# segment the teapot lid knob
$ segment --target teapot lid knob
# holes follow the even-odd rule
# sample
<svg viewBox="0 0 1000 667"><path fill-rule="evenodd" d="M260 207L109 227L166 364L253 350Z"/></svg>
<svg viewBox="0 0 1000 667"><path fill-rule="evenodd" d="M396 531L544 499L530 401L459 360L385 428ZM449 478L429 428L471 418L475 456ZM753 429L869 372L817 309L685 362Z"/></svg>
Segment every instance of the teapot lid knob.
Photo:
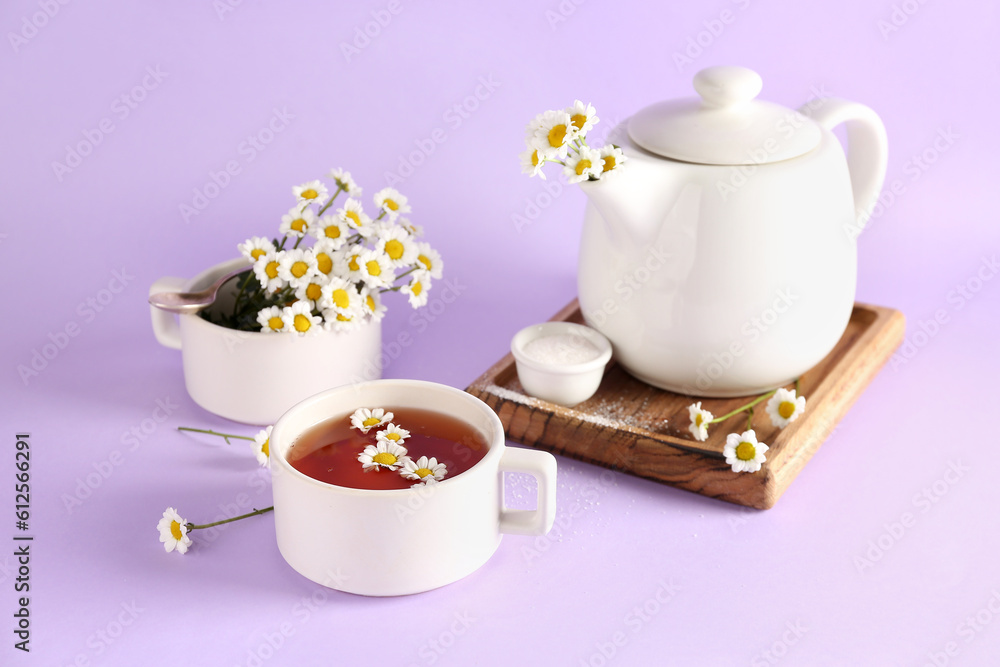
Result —
<svg viewBox="0 0 1000 667"><path fill-rule="evenodd" d="M752 100L760 93L763 84L761 76L756 72L748 68L735 66L718 66L700 70L693 79L693 86L707 107L731 107L740 105Z"/></svg>

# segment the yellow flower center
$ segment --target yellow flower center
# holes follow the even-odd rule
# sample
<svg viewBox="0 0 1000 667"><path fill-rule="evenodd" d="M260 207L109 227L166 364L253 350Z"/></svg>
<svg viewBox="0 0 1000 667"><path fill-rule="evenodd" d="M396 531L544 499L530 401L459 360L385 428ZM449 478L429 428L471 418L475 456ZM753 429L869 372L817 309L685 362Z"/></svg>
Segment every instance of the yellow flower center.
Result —
<svg viewBox="0 0 1000 667"><path fill-rule="evenodd" d="M269 439L263 443L262 447L262 451L265 455L265 456L269 457Z"/></svg>
<svg viewBox="0 0 1000 667"><path fill-rule="evenodd" d="M366 419L361 423L366 427L369 427L377 425L381 423L381 419L376 417L370 417Z"/></svg>
<svg viewBox="0 0 1000 667"><path fill-rule="evenodd" d="M785 419L789 419L796 411L796 407L794 403L789 401L784 401L779 404L778 408L778 412L781 417Z"/></svg>
<svg viewBox="0 0 1000 667"><path fill-rule="evenodd" d="M430 271L432 268L432 261L426 255L420 254L417 259L419 263L423 265L426 270Z"/></svg>
<svg viewBox="0 0 1000 667"><path fill-rule="evenodd" d="M575 171L578 176L583 174L584 172L592 167L592 162L588 159L582 159L576 164Z"/></svg>
<svg viewBox="0 0 1000 667"><path fill-rule="evenodd" d="M341 231L338 225L330 225L325 228L324 233L327 238L336 239L341 236Z"/></svg>
<svg viewBox="0 0 1000 667"><path fill-rule="evenodd" d="M311 320L306 316L302 314L296 314L293 321L294 328L299 332L306 332L311 328L312 324Z"/></svg>
<svg viewBox="0 0 1000 667"><path fill-rule="evenodd" d="M531 159L531 165L537 167L539 163L539 158L537 148L532 154Z"/></svg>
<svg viewBox="0 0 1000 667"><path fill-rule="evenodd" d="M359 271L360 268L357 262L358 258L358 255L352 255L349 261L348 266L351 271Z"/></svg>
<svg viewBox="0 0 1000 667"><path fill-rule="evenodd" d="M374 313L376 309L376 304L373 296L369 295L366 298L366 303L368 310Z"/></svg>
<svg viewBox="0 0 1000 667"><path fill-rule="evenodd" d="M738 459L744 461L753 460L757 454L754 445L751 443L746 441L742 441L736 448L735 452Z"/></svg>
<svg viewBox="0 0 1000 667"><path fill-rule="evenodd" d="M293 231L300 232L300 233L304 232L307 226L307 223L304 219L300 218L291 222L290 227Z"/></svg>
<svg viewBox="0 0 1000 667"><path fill-rule="evenodd" d="M392 199L384 199L384 205L391 210L395 211L399 209L399 205Z"/></svg>
<svg viewBox="0 0 1000 667"><path fill-rule="evenodd" d="M266 250L258 248L254 249L250 252L251 257L254 261L258 260L262 255L266 254Z"/></svg>
<svg viewBox="0 0 1000 667"><path fill-rule="evenodd" d="M616 160L614 156L607 156L603 158L603 167L602 172L606 172L611 170L615 168L616 164Z"/></svg>
<svg viewBox="0 0 1000 667"><path fill-rule="evenodd" d="M415 474L422 479L428 476L433 474L432 470L428 468L420 468L416 470L415 469L414 474Z"/></svg>
<svg viewBox="0 0 1000 667"><path fill-rule="evenodd" d="M396 456L390 453L386 452L380 452L373 457L373 462L384 465L391 465L395 464L398 460Z"/></svg>
<svg viewBox="0 0 1000 667"><path fill-rule="evenodd" d="M333 260L327 253L316 253L317 265L318 270L325 275L330 273L333 267Z"/></svg>
<svg viewBox="0 0 1000 667"><path fill-rule="evenodd" d="M398 239L390 239L385 245L385 251L392 260L399 260L402 256L405 249L403 244Z"/></svg>
<svg viewBox="0 0 1000 667"><path fill-rule="evenodd" d="M337 321L344 322L349 322L353 320L352 316L348 316L341 314L337 313Z"/></svg>
<svg viewBox="0 0 1000 667"><path fill-rule="evenodd" d="M314 283L310 283L306 289L306 296L309 300L314 301L318 301L321 297L322 292L322 288L318 284Z"/></svg>
<svg viewBox="0 0 1000 667"><path fill-rule="evenodd" d="M395 441L399 441L401 437L399 433L391 432L384 435L385 438L391 440Z"/></svg>
<svg viewBox="0 0 1000 667"><path fill-rule="evenodd" d="M273 330L280 330L283 326L283 319L279 316L273 316L268 319L268 326Z"/></svg>
<svg viewBox="0 0 1000 667"><path fill-rule="evenodd" d="M698 413L695 418L695 424L698 428L702 425L703 421L703 415L702 413Z"/></svg>
<svg viewBox="0 0 1000 667"><path fill-rule="evenodd" d="M558 148L564 144L567 131L567 127L562 124L552 127L548 134L548 140L551 147Z"/></svg>
<svg viewBox="0 0 1000 667"><path fill-rule="evenodd" d="M351 225L357 228L361 226L360 218L358 213L354 211L346 211L344 215L348 220Z"/></svg>
<svg viewBox="0 0 1000 667"><path fill-rule="evenodd" d="M290 273L296 278L300 278L306 274L308 270L308 263L301 261L297 261L292 264L290 269Z"/></svg>
<svg viewBox="0 0 1000 667"><path fill-rule="evenodd" d="M270 261L265 268L265 273L269 279L275 279L278 275L279 263L276 261Z"/></svg>
<svg viewBox="0 0 1000 667"><path fill-rule="evenodd" d="M571 117L571 121L574 126L578 130L582 130L584 125L587 121L587 116L584 114L576 114Z"/></svg>
<svg viewBox="0 0 1000 667"><path fill-rule="evenodd" d="M379 264L376 260L369 260L366 264L366 269L369 274L376 277L381 275L381 268Z"/></svg>
<svg viewBox="0 0 1000 667"><path fill-rule="evenodd" d="M314 199L318 196L318 192L313 188L309 188L301 192L301 197L305 199Z"/></svg>
<svg viewBox="0 0 1000 667"><path fill-rule="evenodd" d="M348 308L350 304L349 294L343 289L337 289L332 291L332 299L336 307L343 308ZM378 419L377 421L374 423L378 423Z"/></svg>
<svg viewBox="0 0 1000 667"><path fill-rule="evenodd" d="M411 285L411 291L414 296L420 296L422 292L422 283L418 281L414 281Z"/></svg>
<svg viewBox="0 0 1000 667"><path fill-rule="evenodd" d="M172 520L170 526L170 530L172 537L176 540L180 541L183 537L181 530L181 525L176 520Z"/></svg>

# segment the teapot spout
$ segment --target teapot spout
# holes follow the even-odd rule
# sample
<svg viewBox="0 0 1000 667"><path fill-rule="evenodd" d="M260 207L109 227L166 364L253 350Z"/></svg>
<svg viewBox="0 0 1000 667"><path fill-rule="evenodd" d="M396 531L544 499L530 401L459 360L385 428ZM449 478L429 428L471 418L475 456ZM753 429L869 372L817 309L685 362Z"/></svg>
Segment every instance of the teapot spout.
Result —
<svg viewBox="0 0 1000 667"><path fill-rule="evenodd" d="M645 160L632 158L621 173L611 174L597 181L584 181L579 184L582 191L596 208L608 227L612 238L619 238L630 244L647 244L660 233L663 224L675 202L679 183L665 182L665 171L661 165L654 165Z"/></svg>

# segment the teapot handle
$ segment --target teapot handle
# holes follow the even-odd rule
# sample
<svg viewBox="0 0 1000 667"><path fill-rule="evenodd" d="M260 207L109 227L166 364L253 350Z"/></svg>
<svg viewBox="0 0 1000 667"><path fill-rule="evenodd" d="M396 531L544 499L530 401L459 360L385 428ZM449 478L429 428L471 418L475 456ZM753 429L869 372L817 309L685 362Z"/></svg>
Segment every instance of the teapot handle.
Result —
<svg viewBox="0 0 1000 667"><path fill-rule="evenodd" d="M837 98L824 98L811 102L799 109L800 113L811 118L830 131L841 123L846 123L847 137L847 159L854 199L857 225L859 230L864 228L881 191L887 168L887 138L884 126L878 115L870 108L862 104Z"/></svg>

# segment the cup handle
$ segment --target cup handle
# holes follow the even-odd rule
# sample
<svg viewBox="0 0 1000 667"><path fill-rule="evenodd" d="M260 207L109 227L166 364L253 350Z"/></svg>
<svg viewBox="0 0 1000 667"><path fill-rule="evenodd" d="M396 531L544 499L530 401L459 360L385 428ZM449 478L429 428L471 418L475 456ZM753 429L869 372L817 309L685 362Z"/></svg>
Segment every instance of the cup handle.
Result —
<svg viewBox="0 0 1000 667"><path fill-rule="evenodd" d="M174 314L151 305L150 310L153 331L158 342L166 347L174 349L182 349L178 320ZM187 280L179 277L164 277L153 283L149 290L149 295L161 292L180 292L186 289Z"/></svg>
<svg viewBox="0 0 1000 667"><path fill-rule="evenodd" d="M538 490L536 510L519 510L501 509L499 527L500 533L526 535L544 535L550 530L554 522L556 507L556 459L550 454L543 451L506 447L499 464L499 472L515 472L531 474L537 480Z"/></svg>

